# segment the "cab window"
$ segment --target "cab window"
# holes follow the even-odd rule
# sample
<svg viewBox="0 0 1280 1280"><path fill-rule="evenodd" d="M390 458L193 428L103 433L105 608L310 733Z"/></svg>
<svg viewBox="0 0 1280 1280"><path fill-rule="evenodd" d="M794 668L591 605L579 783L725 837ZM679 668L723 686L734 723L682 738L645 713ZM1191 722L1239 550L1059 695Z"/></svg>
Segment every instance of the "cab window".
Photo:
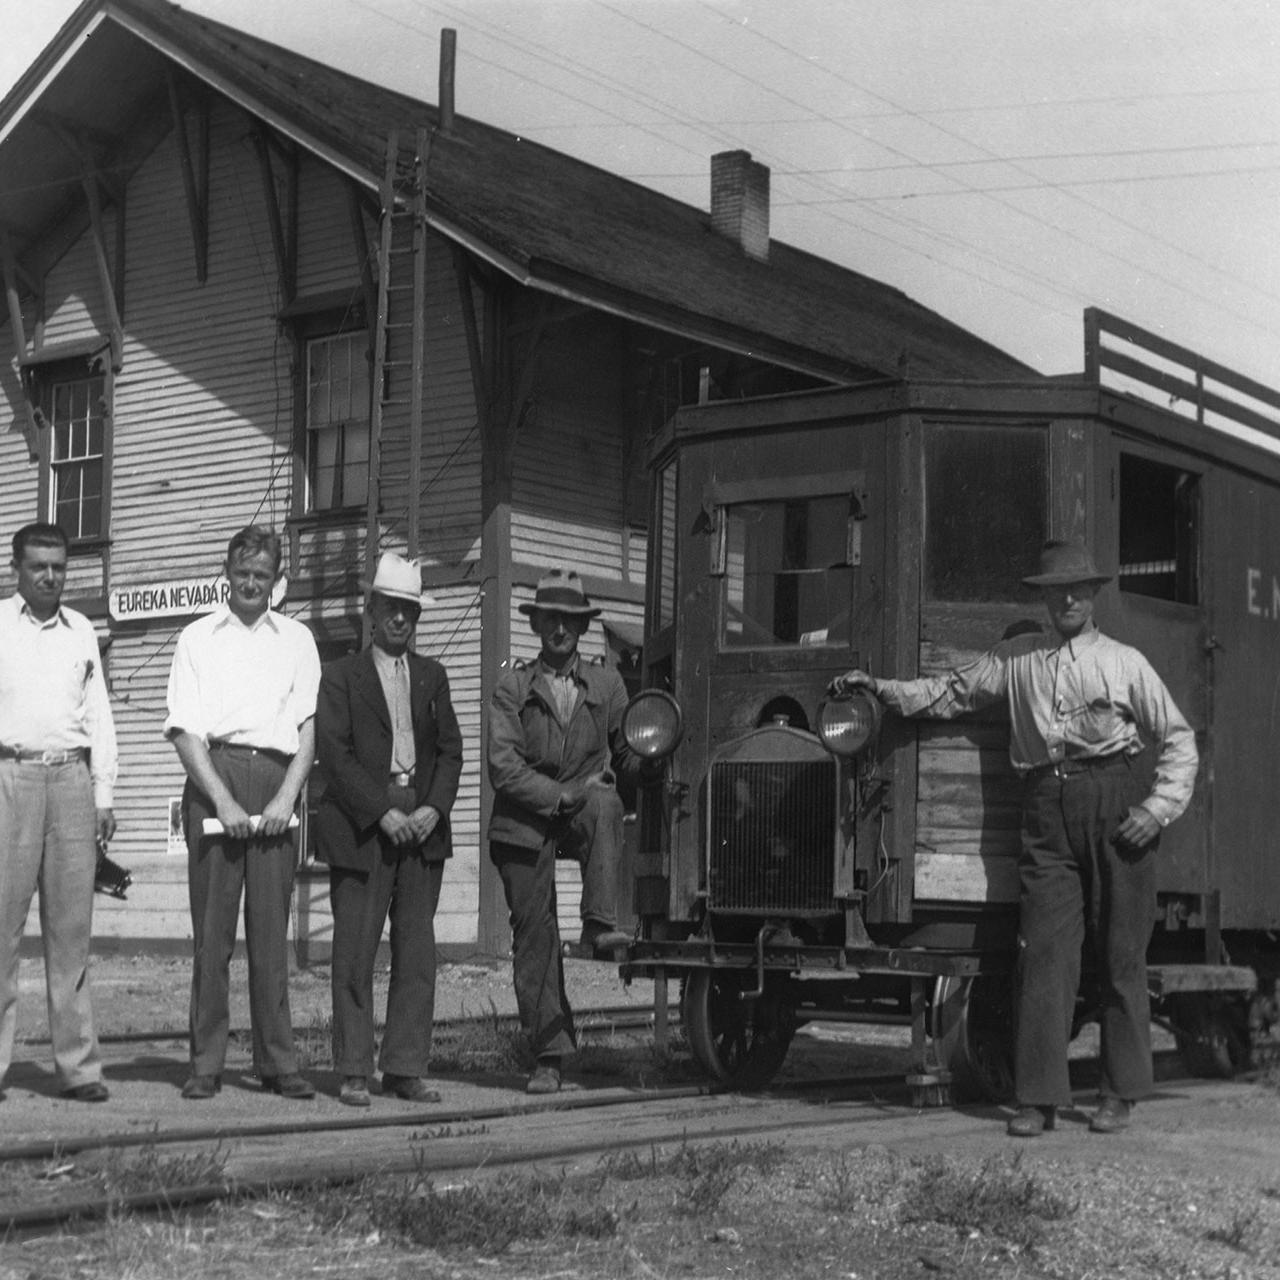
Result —
<svg viewBox="0 0 1280 1280"><path fill-rule="evenodd" d="M1044 428L934 425L925 440L926 498L924 587L927 600L941 602L986 602L1019 600L1026 592L1020 583L1023 561L1038 550L1047 537L1048 435Z"/></svg>
<svg viewBox="0 0 1280 1280"><path fill-rule="evenodd" d="M848 645L853 572L848 559L851 497L845 494L742 502L724 507L724 599L722 644L726 647L827 646Z"/></svg>

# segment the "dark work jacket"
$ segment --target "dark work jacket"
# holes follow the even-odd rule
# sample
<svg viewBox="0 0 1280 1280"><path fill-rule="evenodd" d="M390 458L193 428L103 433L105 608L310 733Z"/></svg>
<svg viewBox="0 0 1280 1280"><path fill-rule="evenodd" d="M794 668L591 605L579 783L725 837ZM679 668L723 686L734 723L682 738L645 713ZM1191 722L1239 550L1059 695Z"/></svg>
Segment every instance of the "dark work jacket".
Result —
<svg viewBox="0 0 1280 1280"><path fill-rule="evenodd" d="M316 716L317 761L326 787L316 817L317 858L332 866L370 871L381 851L379 819L394 806L388 796L393 750L393 730L390 713L370 648L330 664L322 674ZM441 860L452 855L449 816L457 791L462 762L461 738L444 667L433 659L408 653L410 696L416 750L415 807L429 805L440 811L441 820L421 850L428 860Z"/></svg>
<svg viewBox="0 0 1280 1280"><path fill-rule="evenodd" d="M491 701L489 716L488 771L495 795L488 833L489 840L531 849L540 848L548 837L563 788L585 782L592 775L611 768L630 774L639 773L640 760L626 748L620 727L628 696L618 672L580 657L576 675L578 695L567 724L558 719L549 685L535 662L506 671L500 677Z"/></svg>

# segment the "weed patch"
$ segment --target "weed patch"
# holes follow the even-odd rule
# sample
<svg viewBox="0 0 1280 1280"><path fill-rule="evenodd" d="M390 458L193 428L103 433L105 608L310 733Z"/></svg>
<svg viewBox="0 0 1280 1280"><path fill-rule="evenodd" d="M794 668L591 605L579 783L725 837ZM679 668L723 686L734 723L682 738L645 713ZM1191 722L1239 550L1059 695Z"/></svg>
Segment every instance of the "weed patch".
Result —
<svg viewBox="0 0 1280 1280"><path fill-rule="evenodd" d="M1034 1174L1021 1170L1021 1156L1005 1161L989 1157L977 1171L958 1168L939 1158L924 1164L903 1212L903 1222L933 1222L967 1231L977 1230L1031 1252L1045 1242L1047 1224L1069 1218L1079 1206L1047 1188Z"/></svg>
<svg viewBox="0 0 1280 1280"><path fill-rule="evenodd" d="M183 1154L164 1151L152 1144L137 1148L109 1150L97 1173L97 1180L107 1196L126 1196L183 1187L222 1185L225 1181L226 1153L220 1143L212 1149Z"/></svg>

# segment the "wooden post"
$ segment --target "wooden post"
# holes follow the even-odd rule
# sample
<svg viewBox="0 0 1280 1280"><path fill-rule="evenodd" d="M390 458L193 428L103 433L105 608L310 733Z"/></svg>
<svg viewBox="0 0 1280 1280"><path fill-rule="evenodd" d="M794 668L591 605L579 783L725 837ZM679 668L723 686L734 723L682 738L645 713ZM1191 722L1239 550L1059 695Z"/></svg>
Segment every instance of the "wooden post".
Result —
<svg viewBox="0 0 1280 1280"><path fill-rule="evenodd" d="M448 132L452 129L454 121L454 101L456 46L456 29L443 28L441 32L441 40L439 74L439 127L442 132Z"/></svg>

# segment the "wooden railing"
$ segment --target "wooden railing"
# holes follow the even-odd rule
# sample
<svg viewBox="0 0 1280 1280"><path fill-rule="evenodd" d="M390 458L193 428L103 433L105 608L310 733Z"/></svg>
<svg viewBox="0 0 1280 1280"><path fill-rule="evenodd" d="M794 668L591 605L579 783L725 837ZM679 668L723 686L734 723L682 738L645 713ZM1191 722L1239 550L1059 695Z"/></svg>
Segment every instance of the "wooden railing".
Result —
<svg viewBox="0 0 1280 1280"><path fill-rule="evenodd" d="M1280 393L1140 327L1093 307L1084 311L1086 377L1097 384L1123 391L1204 425L1229 430L1233 426L1249 428L1280 443ZM1118 386L1108 379L1108 373L1129 381Z"/></svg>

